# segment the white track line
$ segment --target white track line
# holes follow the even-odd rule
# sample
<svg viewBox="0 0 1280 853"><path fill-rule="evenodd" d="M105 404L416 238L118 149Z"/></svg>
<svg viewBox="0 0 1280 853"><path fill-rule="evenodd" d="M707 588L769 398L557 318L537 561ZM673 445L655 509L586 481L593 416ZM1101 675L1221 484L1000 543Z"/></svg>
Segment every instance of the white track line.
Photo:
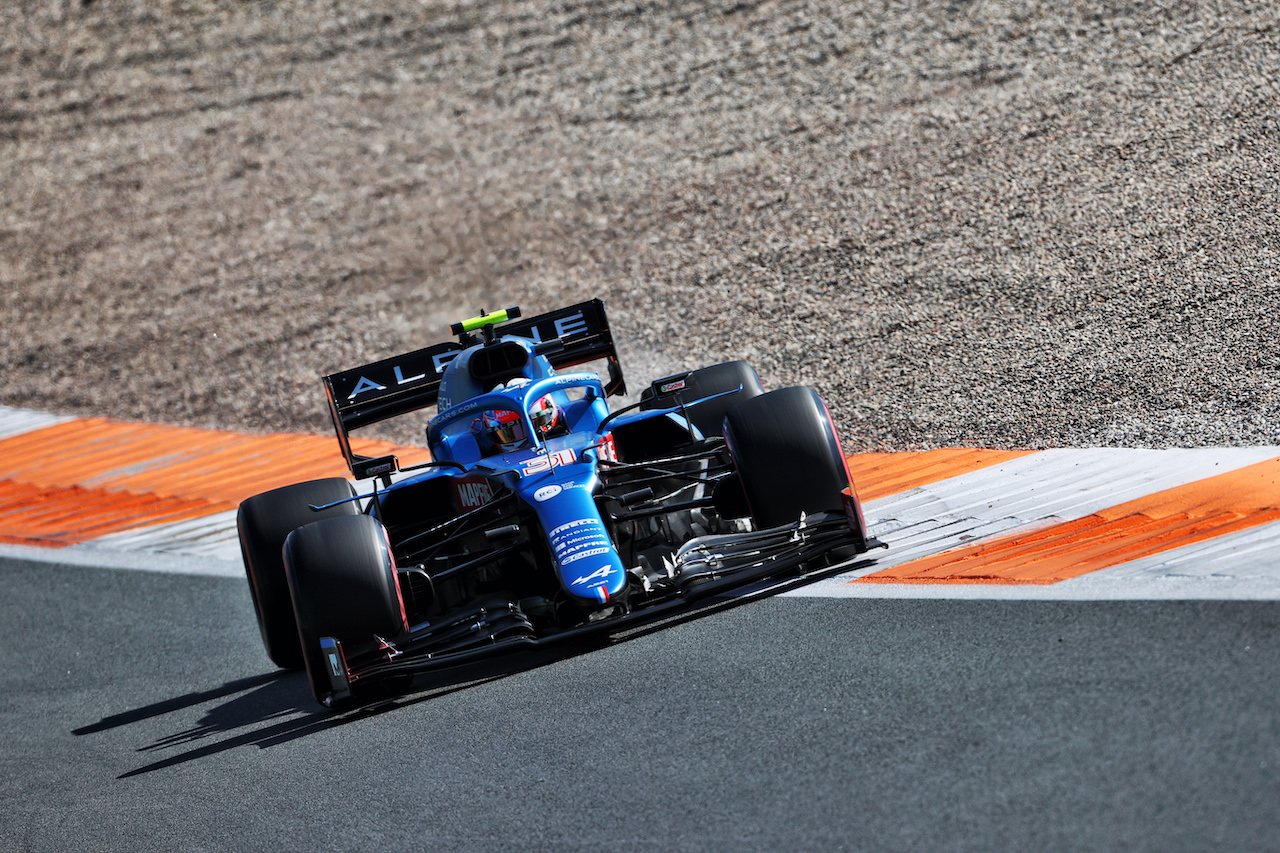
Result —
<svg viewBox="0 0 1280 853"><path fill-rule="evenodd" d="M0 544L0 570L6 567L6 563L37 563L118 570L138 570L161 573L244 578L246 573L238 555L234 561L188 554L130 551L97 547L91 544L74 545L62 548L49 548L33 546Z"/></svg>
<svg viewBox="0 0 1280 853"><path fill-rule="evenodd" d="M63 416L28 410L0 406L0 439L8 438L28 432L48 427L74 419L70 416Z"/></svg>

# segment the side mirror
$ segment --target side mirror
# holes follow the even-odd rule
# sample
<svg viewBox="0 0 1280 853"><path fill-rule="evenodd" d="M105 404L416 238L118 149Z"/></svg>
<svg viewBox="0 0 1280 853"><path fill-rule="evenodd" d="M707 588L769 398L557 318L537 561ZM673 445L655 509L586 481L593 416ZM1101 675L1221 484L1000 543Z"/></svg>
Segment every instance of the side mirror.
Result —
<svg viewBox="0 0 1280 853"><path fill-rule="evenodd" d="M351 470L356 479L364 480L381 477L389 482L390 476L400 470L398 459L394 454L386 456L368 459L360 459L352 463Z"/></svg>

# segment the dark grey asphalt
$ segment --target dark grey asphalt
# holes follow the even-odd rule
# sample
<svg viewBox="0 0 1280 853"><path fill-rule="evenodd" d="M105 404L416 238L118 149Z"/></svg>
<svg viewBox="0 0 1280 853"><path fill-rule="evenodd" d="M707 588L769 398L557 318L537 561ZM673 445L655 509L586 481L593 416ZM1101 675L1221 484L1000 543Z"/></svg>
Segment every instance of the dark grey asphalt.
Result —
<svg viewBox="0 0 1280 853"><path fill-rule="evenodd" d="M1 562L0 638L7 666L0 701L0 851L268 850L592 850L1280 850L1280 604L1233 602L1094 603L776 599L753 603L600 650L459 683L436 682L393 704L334 719L314 710L301 676L274 674L258 643L245 584L236 580Z"/></svg>

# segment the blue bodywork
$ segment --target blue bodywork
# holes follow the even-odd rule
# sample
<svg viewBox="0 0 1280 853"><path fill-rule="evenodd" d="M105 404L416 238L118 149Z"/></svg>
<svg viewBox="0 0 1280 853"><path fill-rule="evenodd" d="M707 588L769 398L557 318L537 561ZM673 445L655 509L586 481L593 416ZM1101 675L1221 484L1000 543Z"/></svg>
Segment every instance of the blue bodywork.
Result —
<svg viewBox="0 0 1280 853"><path fill-rule="evenodd" d="M534 341L506 335L498 342L523 347L529 358L519 378L528 381L517 387L482 388L467 370L472 350L462 353L446 367L441 381L438 413L427 425L428 445L437 463L454 463L396 482L383 493L383 500L398 490L410 489L430 479L482 477L511 491L534 512L548 544L561 588L584 607L606 605L622 596L627 584L626 570L596 499L601 489L596 463L612 456L612 445L607 429L646 418L671 417L687 430L687 423L676 414L662 410L638 412L615 418L601 431L610 414L603 384L595 373L570 373L557 375L547 359L536 354ZM528 446L506 452L484 453L478 433L478 420L484 412L511 411L523 419ZM532 406L548 395L561 412L568 431L551 439L540 436L529 413Z"/></svg>

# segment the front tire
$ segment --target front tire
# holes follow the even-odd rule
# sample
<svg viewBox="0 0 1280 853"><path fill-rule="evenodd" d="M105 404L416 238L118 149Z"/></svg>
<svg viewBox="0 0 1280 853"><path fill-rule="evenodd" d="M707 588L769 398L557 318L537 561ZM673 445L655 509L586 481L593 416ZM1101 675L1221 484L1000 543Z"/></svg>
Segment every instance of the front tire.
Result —
<svg viewBox="0 0 1280 853"><path fill-rule="evenodd" d="M317 701L325 705L331 689L319 641L326 637L337 639L349 653L370 646L375 636L390 640L408 632L408 624L392 558L383 526L367 514L325 520L300 527L289 535L284 548L284 561L297 624L297 632L312 692Z"/></svg>
<svg viewBox="0 0 1280 853"><path fill-rule="evenodd" d="M296 528L321 519L354 515L359 512L355 500L317 513L310 506L322 506L353 497L355 493L350 481L340 478L328 478L286 486L251 497L242 502L237 514L237 525L242 554L258 624L267 654L276 665L285 669L298 669L304 664L283 561L282 549L287 536Z"/></svg>
<svg viewBox="0 0 1280 853"><path fill-rule="evenodd" d="M796 522L802 513L844 512L843 491L850 487L847 465L828 410L818 393L809 387L790 387L769 392L738 404L728 411L725 421L725 436L756 528L768 528Z"/></svg>

